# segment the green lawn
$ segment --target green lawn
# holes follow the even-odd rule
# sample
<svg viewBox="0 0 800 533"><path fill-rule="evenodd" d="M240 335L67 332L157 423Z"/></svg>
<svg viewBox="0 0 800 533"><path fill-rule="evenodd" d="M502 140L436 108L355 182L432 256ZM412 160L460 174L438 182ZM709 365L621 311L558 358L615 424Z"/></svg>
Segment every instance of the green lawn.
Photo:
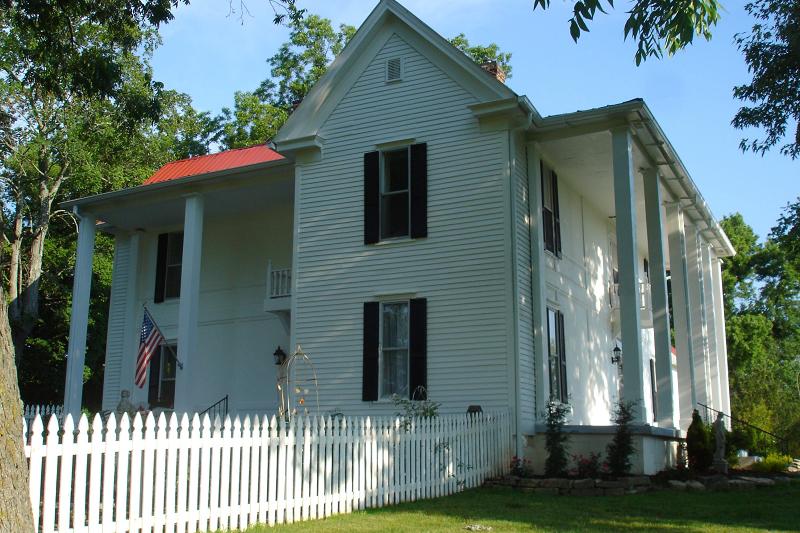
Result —
<svg viewBox="0 0 800 533"><path fill-rule="evenodd" d="M337 516L332 518L269 528L264 526L248 529L246 533L287 532L321 532L344 531L351 533L372 531L417 532L464 531L464 526L471 524L490 526L496 531L695 531L699 532L800 531L800 483L794 483L744 491L697 493L662 491L636 495L596 497L558 496L521 493L508 489L474 489L454 496Z"/></svg>

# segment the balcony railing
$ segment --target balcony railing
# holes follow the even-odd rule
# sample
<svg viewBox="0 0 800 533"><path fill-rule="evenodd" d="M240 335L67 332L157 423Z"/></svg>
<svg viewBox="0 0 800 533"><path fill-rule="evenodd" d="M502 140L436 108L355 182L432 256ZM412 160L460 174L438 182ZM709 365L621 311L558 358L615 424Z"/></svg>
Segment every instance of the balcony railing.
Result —
<svg viewBox="0 0 800 533"><path fill-rule="evenodd" d="M291 268L284 268L280 269L274 268L271 261L268 263L267 286L267 294L269 298L279 298L291 296Z"/></svg>
<svg viewBox="0 0 800 533"><path fill-rule="evenodd" d="M639 282L638 287L638 293L640 308L641 311L648 311L652 309L650 282ZM620 288L619 283L611 283L609 287L610 306L612 310L618 310L620 307L620 300L619 296L620 292Z"/></svg>

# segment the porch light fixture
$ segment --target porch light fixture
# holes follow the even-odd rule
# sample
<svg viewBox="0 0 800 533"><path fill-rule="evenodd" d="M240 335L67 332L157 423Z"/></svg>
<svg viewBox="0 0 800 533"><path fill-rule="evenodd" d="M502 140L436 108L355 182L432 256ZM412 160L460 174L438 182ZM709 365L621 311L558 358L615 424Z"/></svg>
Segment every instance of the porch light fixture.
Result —
<svg viewBox="0 0 800 533"><path fill-rule="evenodd" d="M612 364L618 364L621 362L622 354L622 350L616 342L614 349L613 348L612 353L611 360Z"/></svg>
<svg viewBox="0 0 800 533"><path fill-rule="evenodd" d="M279 345L276 350L273 354L274 360L276 365L282 365L286 361L287 355L282 349Z"/></svg>

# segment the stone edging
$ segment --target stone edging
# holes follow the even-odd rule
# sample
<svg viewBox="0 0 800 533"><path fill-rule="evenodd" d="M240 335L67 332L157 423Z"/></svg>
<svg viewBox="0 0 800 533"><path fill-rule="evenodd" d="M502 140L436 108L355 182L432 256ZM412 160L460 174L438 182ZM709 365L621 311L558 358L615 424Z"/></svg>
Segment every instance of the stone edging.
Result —
<svg viewBox="0 0 800 533"><path fill-rule="evenodd" d="M591 496L632 494L659 490L685 490L694 491L717 490L734 490L754 488L790 482L791 478L786 476L770 477L761 477L741 475L724 476L717 475L701 477L687 481L672 480L664 481L653 477L643 476L631 476L612 480L596 479L542 478L524 478L509 476L487 480L484 487L511 487L523 492L560 495Z"/></svg>

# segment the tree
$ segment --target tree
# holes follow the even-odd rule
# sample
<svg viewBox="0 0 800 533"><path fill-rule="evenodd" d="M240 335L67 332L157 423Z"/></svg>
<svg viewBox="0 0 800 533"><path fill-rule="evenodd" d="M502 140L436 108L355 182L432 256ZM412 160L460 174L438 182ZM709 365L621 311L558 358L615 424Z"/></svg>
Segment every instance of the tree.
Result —
<svg viewBox="0 0 800 533"><path fill-rule="evenodd" d="M795 159L800 155L800 0L758 0L746 3L745 10L757 20L750 32L737 34L734 39L739 49L743 54L752 78L750 83L734 87L734 97L750 104L740 108L731 123L738 129L763 128L765 134L764 138L744 138L740 144L741 149L762 154L781 143L780 153Z"/></svg>
<svg viewBox="0 0 800 533"><path fill-rule="evenodd" d="M638 43L634 61L638 65L649 57L662 58L665 50L670 56L692 43L696 35L709 40L711 36L711 28L719 21L720 2L716 0L635 0L624 26L624 38L632 37ZM569 32L576 43L581 34L589 31L589 24L598 12L606 14L606 7L614 8L614 0L579 0L574 2L572 16L569 21ZM538 8L545 10L550 7L551 0L533 0L534 10Z"/></svg>
<svg viewBox="0 0 800 533"><path fill-rule="evenodd" d="M479 64L492 61L495 61L502 67L507 79L511 77L512 67L510 63L512 53L502 52L497 44L491 42L488 46L476 45L471 45L465 34L461 33L450 39L450 43L463 52L475 62Z"/></svg>

